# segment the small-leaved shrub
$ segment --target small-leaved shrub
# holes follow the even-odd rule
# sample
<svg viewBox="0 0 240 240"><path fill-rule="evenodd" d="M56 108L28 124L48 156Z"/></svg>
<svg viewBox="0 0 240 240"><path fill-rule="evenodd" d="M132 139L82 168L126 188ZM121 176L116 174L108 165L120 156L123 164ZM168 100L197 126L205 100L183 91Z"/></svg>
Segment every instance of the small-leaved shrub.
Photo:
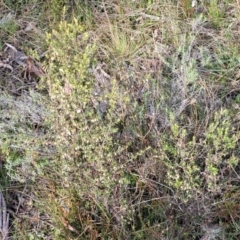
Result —
<svg viewBox="0 0 240 240"><path fill-rule="evenodd" d="M79 231L83 231L86 222L81 223L82 213L77 207L79 201L85 204L98 209L99 219L109 225L111 218L109 214L114 186L120 182L123 174L123 163L119 163L120 156L123 149L114 138L119 120L114 114L122 95L113 80L107 91L102 95L97 98L94 94L94 87L96 83L90 71L91 67L94 63L94 57L95 47L88 34L75 18L71 23L61 22L58 28L47 35L47 43L49 47L49 52L47 57L46 66L48 73L48 77L43 81L42 85L46 84L51 102L49 109L51 116L50 120L53 124L51 130L54 135L54 146L57 152L51 163L53 173L51 179L55 174L58 185L58 193L68 198L69 192L73 194L71 201L73 214L72 218L67 220ZM105 110L102 112L97 103L101 104L106 103ZM59 183L57 175L62 176ZM58 210L54 209L51 210L57 214ZM97 228L97 225L93 223L93 228ZM123 97L122 102L128 100ZM62 204L54 202L54 205Z"/></svg>

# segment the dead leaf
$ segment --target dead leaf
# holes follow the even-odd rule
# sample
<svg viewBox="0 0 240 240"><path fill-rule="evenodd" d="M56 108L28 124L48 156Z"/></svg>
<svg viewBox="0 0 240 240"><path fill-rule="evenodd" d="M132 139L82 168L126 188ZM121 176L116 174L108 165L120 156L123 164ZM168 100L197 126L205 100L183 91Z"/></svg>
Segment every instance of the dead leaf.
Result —
<svg viewBox="0 0 240 240"><path fill-rule="evenodd" d="M236 80L240 79L240 68L238 72L236 75Z"/></svg>
<svg viewBox="0 0 240 240"><path fill-rule="evenodd" d="M33 22L29 22L24 30L25 31L31 31L35 29L36 23Z"/></svg>
<svg viewBox="0 0 240 240"><path fill-rule="evenodd" d="M42 76L46 76L46 73L35 63L33 59L29 57L27 60L27 63L26 70L28 73L32 73L39 77Z"/></svg>
<svg viewBox="0 0 240 240"><path fill-rule="evenodd" d="M75 234L79 234L79 233L76 228L75 228L69 224L68 220L67 220L63 218L62 217L62 222L65 227L72 232L77 233Z"/></svg>
<svg viewBox="0 0 240 240"><path fill-rule="evenodd" d="M7 46L4 50L4 52L8 53L9 57L9 59L12 63L13 61L24 67L26 66L25 60L28 58L23 52L17 50L13 45L6 43L4 44Z"/></svg>

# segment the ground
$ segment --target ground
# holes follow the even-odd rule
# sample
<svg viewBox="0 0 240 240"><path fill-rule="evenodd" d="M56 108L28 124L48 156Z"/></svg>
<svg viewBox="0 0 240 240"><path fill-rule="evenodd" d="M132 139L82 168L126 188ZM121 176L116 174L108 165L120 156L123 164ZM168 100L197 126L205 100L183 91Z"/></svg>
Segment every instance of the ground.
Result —
<svg viewBox="0 0 240 240"><path fill-rule="evenodd" d="M41 1L33 0L17 1L9 0L0 2L0 133L1 193L0 230L3 239L154 239L170 240L179 239L211 239L237 240L240 236L240 193L239 189L240 173L239 157L240 89L240 13L240 3L236 0L221 0L197 1L194 6L189 0L141 0L137 1L113 0L96 1L56 0Z"/></svg>

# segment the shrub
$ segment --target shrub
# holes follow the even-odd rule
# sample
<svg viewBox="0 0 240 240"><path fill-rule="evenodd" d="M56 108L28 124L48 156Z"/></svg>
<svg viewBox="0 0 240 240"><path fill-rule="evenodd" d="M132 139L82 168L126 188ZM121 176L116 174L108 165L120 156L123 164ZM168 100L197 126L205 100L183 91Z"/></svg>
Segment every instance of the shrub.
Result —
<svg viewBox="0 0 240 240"><path fill-rule="evenodd" d="M52 169L55 173L50 178L55 176L58 187L59 195L69 198L69 190L73 198L69 200L73 203L72 209L74 217L70 218L70 212L68 221L79 231L83 231L85 224L85 220L81 223L82 214L78 208L78 204L80 201L85 208L95 208L99 215L99 219L107 224L112 220L109 214L111 203L111 196L115 185L119 183L123 172L123 165L118 160L120 155L123 150L114 139L119 119L115 117L114 113L121 98L121 90L117 88L114 80L102 96L95 96L94 92L96 84L90 72L90 68L94 63L94 56L95 46L92 44L88 34L75 18L71 23L61 22L58 28L51 33L47 35L47 42L49 46L49 51L46 64L49 77L44 81L47 85L51 102L49 109L51 113L52 132L54 135L54 145L57 150L57 154L51 162ZM101 107L100 104L105 104L105 107ZM52 210L57 214L58 210ZM97 229L97 225L92 227Z"/></svg>
<svg viewBox="0 0 240 240"><path fill-rule="evenodd" d="M1 138L0 136L1 149L0 147L1 153L5 155L6 161L5 166L8 174L11 178L13 180L24 182L28 179L34 179L37 174L43 169L40 167L44 165L44 161L38 162L39 157L44 153L44 147L41 147L42 142L45 137L42 133L43 129L43 121L47 114L44 104L45 100L43 96L31 89L29 93L19 97L14 97L1 91L0 107L1 111L0 122L1 122L0 126Z"/></svg>

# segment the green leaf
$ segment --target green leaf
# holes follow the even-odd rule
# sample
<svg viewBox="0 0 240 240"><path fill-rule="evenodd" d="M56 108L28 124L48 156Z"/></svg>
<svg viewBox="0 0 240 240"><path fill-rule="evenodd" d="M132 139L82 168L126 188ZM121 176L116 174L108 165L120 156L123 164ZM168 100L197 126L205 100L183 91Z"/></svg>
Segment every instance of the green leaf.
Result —
<svg viewBox="0 0 240 240"><path fill-rule="evenodd" d="M239 93L236 97L236 102L239 103L240 103L240 95Z"/></svg>

